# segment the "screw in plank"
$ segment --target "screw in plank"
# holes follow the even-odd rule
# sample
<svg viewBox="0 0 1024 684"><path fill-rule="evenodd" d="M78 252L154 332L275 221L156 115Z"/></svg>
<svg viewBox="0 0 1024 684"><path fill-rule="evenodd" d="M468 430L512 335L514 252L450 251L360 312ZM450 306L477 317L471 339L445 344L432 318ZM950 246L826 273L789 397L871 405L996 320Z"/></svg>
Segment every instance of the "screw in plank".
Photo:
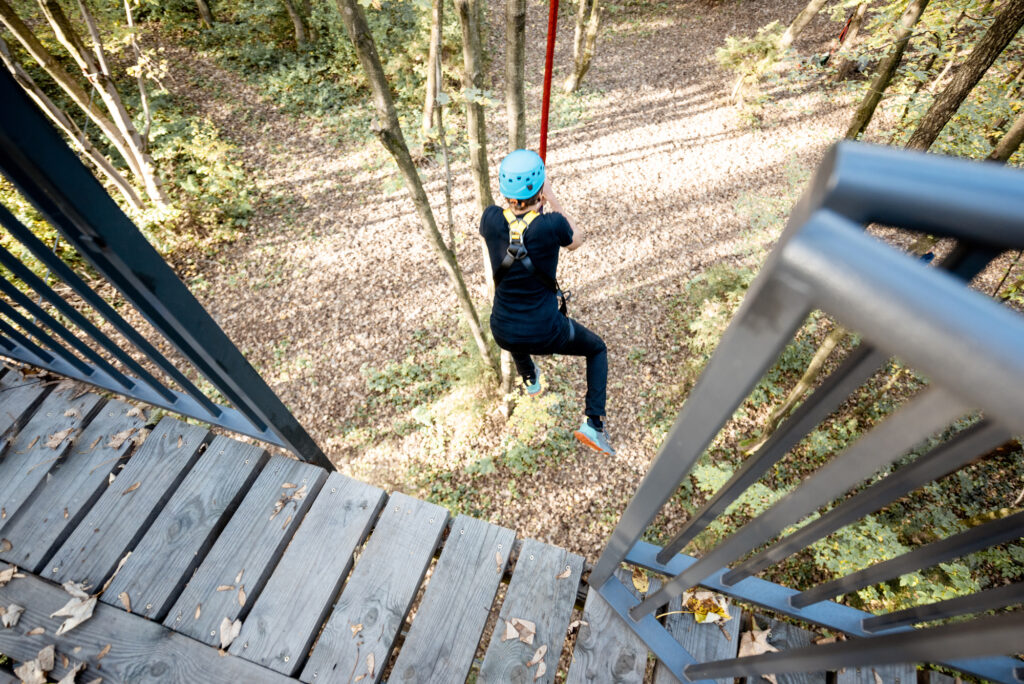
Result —
<svg viewBox="0 0 1024 684"><path fill-rule="evenodd" d="M210 634L210 636L215 636L215 631L211 631Z"/></svg>
<svg viewBox="0 0 1024 684"><path fill-rule="evenodd" d="M52 570L52 573L57 573L59 568L58 567L54 567Z"/></svg>
<svg viewBox="0 0 1024 684"><path fill-rule="evenodd" d="M286 663L290 661L290 657L285 655L283 659Z"/></svg>
<svg viewBox="0 0 1024 684"><path fill-rule="evenodd" d="M531 561L534 560L534 555L531 554L530 557L529 557Z"/></svg>
<svg viewBox="0 0 1024 684"><path fill-rule="evenodd" d="M152 604L148 604L147 603L146 608L147 611L152 610Z"/></svg>
<svg viewBox="0 0 1024 684"><path fill-rule="evenodd" d="M243 649L247 649L248 647L248 642L245 642L243 645Z"/></svg>
<svg viewBox="0 0 1024 684"><path fill-rule="evenodd" d="M332 488L331 491L331 493L336 493L336 488Z"/></svg>

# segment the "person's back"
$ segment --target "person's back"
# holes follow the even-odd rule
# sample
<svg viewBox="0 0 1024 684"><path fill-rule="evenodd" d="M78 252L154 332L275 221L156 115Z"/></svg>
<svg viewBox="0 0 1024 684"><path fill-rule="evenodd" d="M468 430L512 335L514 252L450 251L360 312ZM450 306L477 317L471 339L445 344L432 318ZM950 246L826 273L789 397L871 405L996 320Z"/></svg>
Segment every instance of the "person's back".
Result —
<svg viewBox="0 0 1024 684"><path fill-rule="evenodd" d="M539 156L527 150L516 150L503 160L499 169L500 189L508 204L508 210L493 206L486 209L481 217L480 232L485 241L495 278L495 296L490 320L492 335L500 347L510 352L521 376L528 396L538 396L542 390L539 373L530 355L560 354L585 356L587 363L587 389L584 421L574 434L583 444L602 453L615 455L603 427L607 379L607 350L601 338L564 314L564 297L557 284L557 267L560 248L574 250L582 244L582 237L565 215L546 178L545 168ZM544 213L544 205L550 205L553 211Z"/></svg>

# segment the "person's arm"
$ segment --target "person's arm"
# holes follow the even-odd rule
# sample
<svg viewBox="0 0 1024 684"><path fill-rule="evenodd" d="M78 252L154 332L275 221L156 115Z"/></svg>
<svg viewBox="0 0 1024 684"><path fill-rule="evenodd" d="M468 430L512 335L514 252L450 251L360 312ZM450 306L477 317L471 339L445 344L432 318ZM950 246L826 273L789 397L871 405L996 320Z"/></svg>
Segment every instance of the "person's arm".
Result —
<svg viewBox="0 0 1024 684"><path fill-rule="evenodd" d="M566 249L572 251L579 248L584 243L584 237L574 224L569 216L565 214L560 203L554 193L549 181L546 179L542 189L545 200L552 210L560 214L565 218L573 232L573 240L570 244L565 246Z"/></svg>

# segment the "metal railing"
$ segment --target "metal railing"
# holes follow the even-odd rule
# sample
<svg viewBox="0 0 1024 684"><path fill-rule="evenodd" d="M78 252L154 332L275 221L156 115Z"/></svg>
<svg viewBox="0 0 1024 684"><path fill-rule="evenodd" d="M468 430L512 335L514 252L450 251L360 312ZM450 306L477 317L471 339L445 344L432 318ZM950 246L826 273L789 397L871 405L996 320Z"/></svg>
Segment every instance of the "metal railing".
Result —
<svg viewBox="0 0 1024 684"><path fill-rule="evenodd" d="M8 210L0 205L0 224L79 300L73 304L6 249L0 248L0 262L7 274L0 282L0 355L288 449L302 459L333 470L333 466L313 440L177 276L60 137L6 71L0 69L0 172L89 264L121 294L168 344L230 403L230 407L215 403L148 339ZM103 320L121 341L103 332L97 322Z"/></svg>
<svg viewBox="0 0 1024 684"><path fill-rule="evenodd" d="M1024 603L1024 582L941 602L876 616L828 599L1024 536L1024 511L987 523L805 591L790 589L752 576L841 528L968 463L1024 432L1024 318L965 285L1005 249L1024 247L1024 173L1006 167L843 142L829 152L682 409L665 442L611 536L589 581L680 681L911 662L941 663L995 682L1024 681L1024 662L1008 655L1024 651L1024 611L1001 613L936 627L915 628L911 626ZM683 526L663 548L640 539L720 431L814 309L829 313L843 326L862 335L862 341L823 383ZM892 355L929 377L928 386L778 501L698 559L678 553L889 360ZM844 642L708 663L697 663L654 617L655 609L696 584L857 638ZM939 268L930 267L868 235L863 228L871 222L957 240L957 246ZM612 573L625 561L668 576L661 589L638 601ZM926 450L930 438L979 410L983 417L948 441ZM835 502L841 502L810 523L757 551L793 525ZM925 453L867 487L866 480L895 465L916 449Z"/></svg>

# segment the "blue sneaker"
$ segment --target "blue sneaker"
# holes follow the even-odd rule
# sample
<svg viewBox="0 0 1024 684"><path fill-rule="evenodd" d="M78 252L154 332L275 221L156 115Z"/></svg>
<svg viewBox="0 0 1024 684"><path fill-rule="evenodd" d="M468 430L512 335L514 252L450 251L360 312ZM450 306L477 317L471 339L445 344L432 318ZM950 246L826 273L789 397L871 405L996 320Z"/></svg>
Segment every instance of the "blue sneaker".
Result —
<svg viewBox="0 0 1024 684"><path fill-rule="evenodd" d="M543 388L539 371L536 372L534 382L531 384L527 384L524 380L524 388L527 396L531 398L539 397L543 392Z"/></svg>
<svg viewBox="0 0 1024 684"><path fill-rule="evenodd" d="M594 450L607 455L614 456L616 452L609 442L606 433L602 430L598 430L589 425L585 418L579 429L574 432L576 439L586 446Z"/></svg>

